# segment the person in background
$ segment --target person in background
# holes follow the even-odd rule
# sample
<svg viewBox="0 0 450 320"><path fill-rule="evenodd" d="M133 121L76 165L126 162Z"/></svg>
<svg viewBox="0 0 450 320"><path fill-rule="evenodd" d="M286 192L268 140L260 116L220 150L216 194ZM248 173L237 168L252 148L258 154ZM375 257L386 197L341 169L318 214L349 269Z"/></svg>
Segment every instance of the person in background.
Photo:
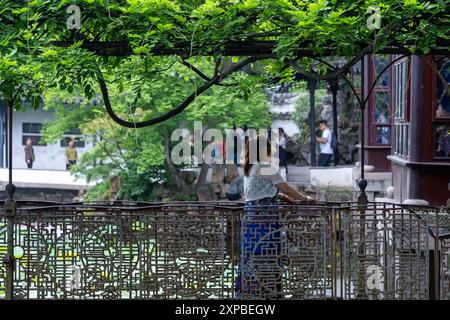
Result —
<svg viewBox="0 0 450 320"><path fill-rule="evenodd" d="M24 148L25 154L25 159L28 168L32 169L35 158L34 149L32 145L32 141L31 138L27 138L26 143Z"/></svg>
<svg viewBox="0 0 450 320"><path fill-rule="evenodd" d="M279 134L279 159L280 173L284 180L287 181L287 177L286 177L288 172L287 165L287 161L286 140L286 135L283 128L278 128Z"/></svg>
<svg viewBox="0 0 450 320"><path fill-rule="evenodd" d="M73 139L71 139L68 144L68 146L65 151L66 170L70 170L71 166L77 163L78 158L77 151L75 144L75 140Z"/></svg>
<svg viewBox="0 0 450 320"><path fill-rule="evenodd" d="M322 132L321 137L316 137L316 141L320 144L320 152L318 165L322 167L324 167L329 166L333 154L333 150L331 146L332 136L331 130L328 128L327 121L322 119L319 123L319 128L321 132Z"/></svg>

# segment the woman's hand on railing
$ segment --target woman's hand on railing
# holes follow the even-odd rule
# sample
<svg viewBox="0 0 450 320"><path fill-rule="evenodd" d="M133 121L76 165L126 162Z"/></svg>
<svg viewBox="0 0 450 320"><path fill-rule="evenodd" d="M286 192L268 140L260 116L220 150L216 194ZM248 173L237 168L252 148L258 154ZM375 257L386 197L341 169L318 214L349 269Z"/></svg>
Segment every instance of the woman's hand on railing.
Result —
<svg viewBox="0 0 450 320"><path fill-rule="evenodd" d="M316 199L312 197L305 195L304 194L303 199L299 200L296 200L283 193L279 192L277 198L278 196L278 200L283 203L283 202L287 204L304 203L308 204L313 203L317 200Z"/></svg>
<svg viewBox="0 0 450 320"><path fill-rule="evenodd" d="M294 200L285 194L281 192L279 192L278 195L278 200L282 202L287 202L285 203L291 204L296 201L294 201Z"/></svg>
<svg viewBox="0 0 450 320"><path fill-rule="evenodd" d="M304 201L303 199L302 202L309 203L313 203L317 200L315 198L305 195Z"/></svg>

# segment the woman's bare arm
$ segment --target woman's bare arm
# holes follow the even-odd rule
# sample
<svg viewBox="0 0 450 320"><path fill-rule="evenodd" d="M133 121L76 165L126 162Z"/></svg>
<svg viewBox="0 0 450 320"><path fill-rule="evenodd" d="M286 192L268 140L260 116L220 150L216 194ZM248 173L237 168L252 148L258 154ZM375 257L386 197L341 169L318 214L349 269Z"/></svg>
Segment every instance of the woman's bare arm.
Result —
<svg viewBox="0 0 450 320"><path fill-rule="evenodd" d="M281 183L276 185L276 186L280 191L291 199L295 201L305 201L310 202L314 201L314 198L308 196L303 194L304 193L299 192L290 186L286 183Z"/></svg>

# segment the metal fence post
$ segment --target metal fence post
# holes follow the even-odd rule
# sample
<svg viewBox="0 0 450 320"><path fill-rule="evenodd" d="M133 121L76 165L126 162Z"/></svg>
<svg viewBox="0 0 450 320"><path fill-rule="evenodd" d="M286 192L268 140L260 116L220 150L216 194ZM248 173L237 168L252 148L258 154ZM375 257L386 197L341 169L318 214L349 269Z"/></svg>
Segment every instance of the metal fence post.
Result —
<svg viewBox="0 0 450 320"><path fill-rule="evenodd" d="M4 212L7 222L7 252L3 259L3 263L5 264L6 274L6 280L5 297L8 301L13 299L15 259L14 254L14 219L16 212L16 203L14 199L15 187L12 183L12 131L13 121L14 101L9 99L8 104L8 164L9 182L5 189L6 190L7 198L4 204Z"/></svg>
<svg viewBox="0 0 450 320"><path fill-rule="evenodd" d="M367 196L365 192L365 189L367 185L367 180L361 179L358 183L361 193L358 198L359 218L359 238L358 261L359 266L358 271L359 275L358 292L358 299L363 299L367 298L366 291L365 292L366 284L366 272L365 265L366 259L365 254L365 225L366 219L365 215L368 203Z"/></svg>
<svg viewBox="0 0 450 320"><path fill-rule="evenodd" d="M440 300L440 292L441 294L440 287L440 266L441 262L440 255L440 247L439 226L440 226L439 219L439 210L436 210L435 225L434 249L434 274L435 288L434 286L435 292L435 300Z"/></svg>
<svg viewBox="0 0 450 320"><path fill-rule="evenodd" d="M366 285L365 254L365 221L366 219L365 214L368 203L367 195L365 191L367 184L367 180L365 180L365 173L364 169L365 165L365 93L365 55L361 59L361 106L360 104L361 112L361 125L360 129L361 147L360 165L361 179L357 182L361 193L358 197L359 217L359 241L360 241L358 253L358 262L359 266L358 271L359 275L358 294L358 299L363 299L367 298L365 289Z"/></svg>

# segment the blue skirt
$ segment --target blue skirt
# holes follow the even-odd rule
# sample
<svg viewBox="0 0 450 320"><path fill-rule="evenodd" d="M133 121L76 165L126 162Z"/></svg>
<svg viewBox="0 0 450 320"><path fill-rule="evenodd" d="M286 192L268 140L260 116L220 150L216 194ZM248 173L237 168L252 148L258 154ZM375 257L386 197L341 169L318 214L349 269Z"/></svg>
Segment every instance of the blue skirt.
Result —
<svg viewBox="0 0 450 320"><path fill-rule="evenodd" d="M281 288L283 268L280 260L281 256L281 233L276 198L266 198L259 200L246 202L240 232L240 255L237 276L235 286L235 296L239 299L274 299L281 298Z"/></svg>

